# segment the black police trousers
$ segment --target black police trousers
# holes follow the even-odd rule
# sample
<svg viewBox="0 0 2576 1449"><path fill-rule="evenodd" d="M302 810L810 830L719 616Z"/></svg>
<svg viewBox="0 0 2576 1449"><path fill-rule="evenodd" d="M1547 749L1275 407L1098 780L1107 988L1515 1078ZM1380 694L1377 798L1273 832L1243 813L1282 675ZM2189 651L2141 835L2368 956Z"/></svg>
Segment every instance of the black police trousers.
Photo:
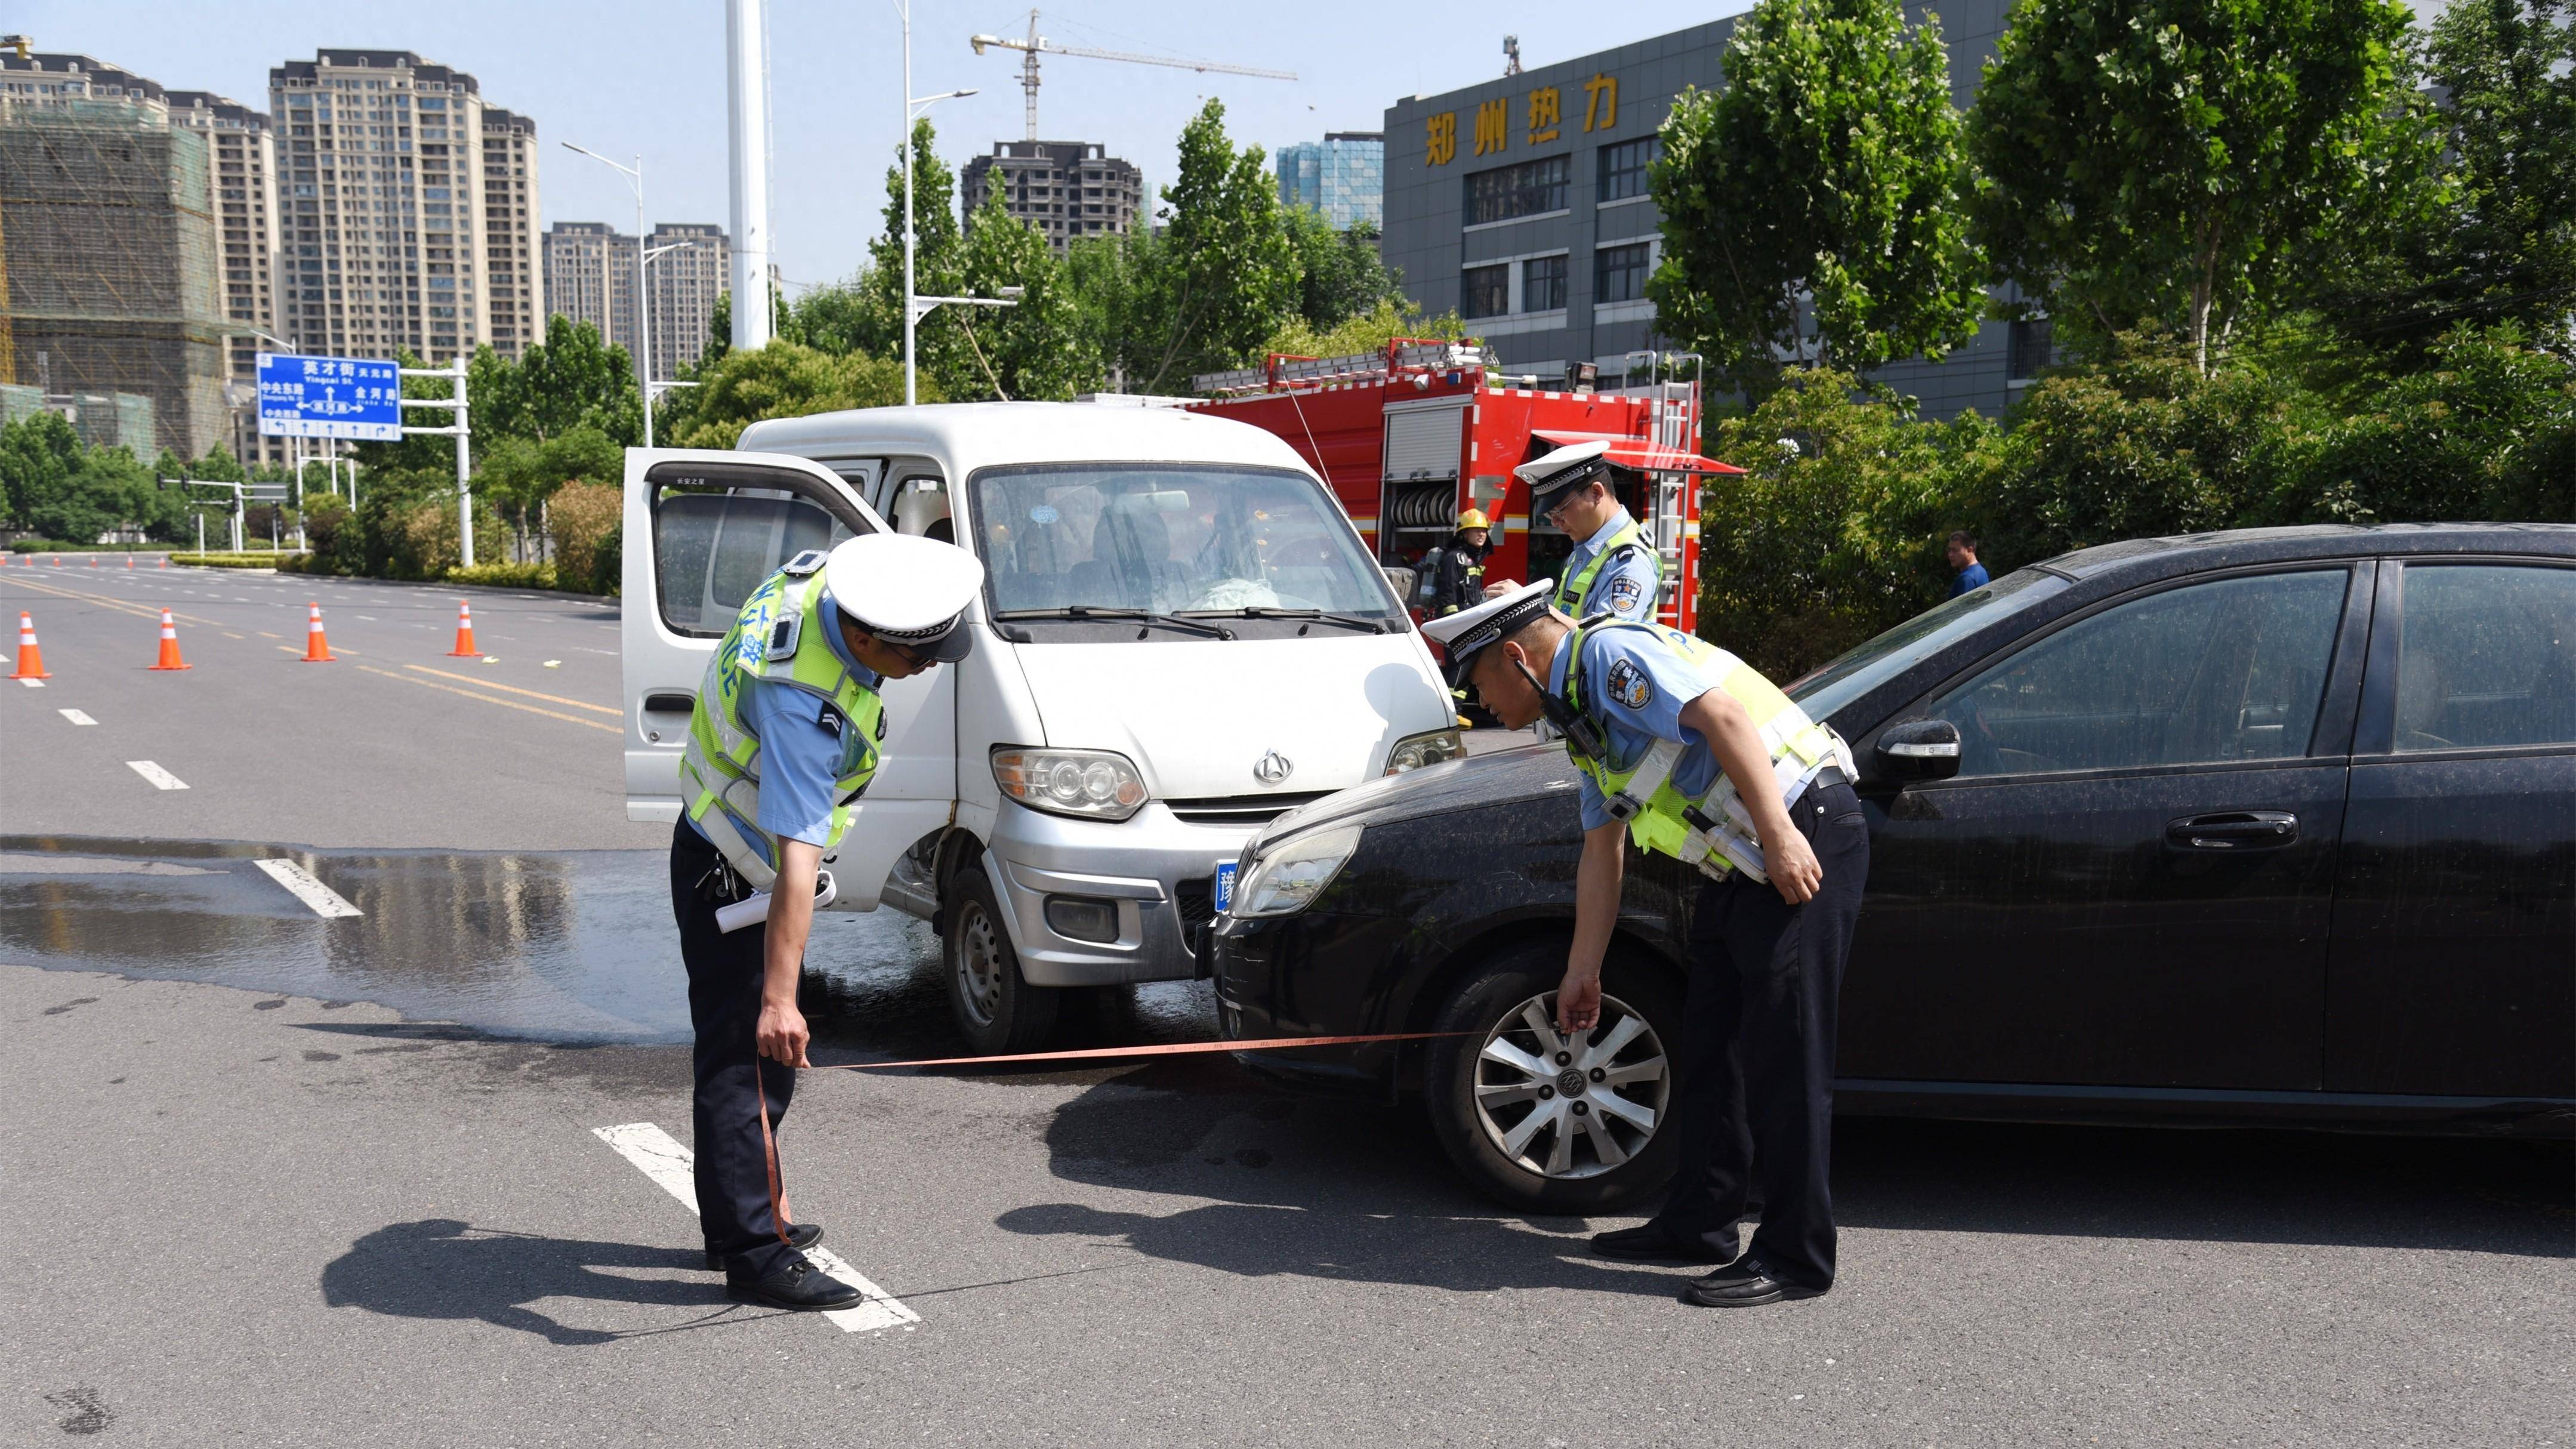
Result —
<svg viewBox="0 0 2576 1449"><path fill-rule="evenodd" d="M723 865L721 854L684 819L676 825L670 856L671 887L695 1035L693 1117L695 1186L706 1245L734 1272L758 1279L781 1269L796 1251L786 1241L785 1189L775 1136L794 1095L795 1069L758 1056L756 1034L764 977L765 925L757 924L726 934L716 926L716 908L749 893ZM760 1112L766 1091L767 1127Z"/></svg>
<svg viewBox="0 0 2576 1449"><path fill-rule="evenodd" d="M1832 1095L1840 985L1868 873L1869 840L1860 804L1848 783L1809 788L1790 809L1791 819L1817 855L1824 877L1814 898L1792 907L1769 885L1738 875L1706 883L1693 916L1675 1107L1679 1162L1671 1196L1654 1221L1673 1241L1704 1246L1715 1256L1733 1256L1749 1199L1759 1197L1761 1219L1749 1251L1784 1281L1823 1291L1834 1278L1836 1238L1829 1189Z"/></svg>

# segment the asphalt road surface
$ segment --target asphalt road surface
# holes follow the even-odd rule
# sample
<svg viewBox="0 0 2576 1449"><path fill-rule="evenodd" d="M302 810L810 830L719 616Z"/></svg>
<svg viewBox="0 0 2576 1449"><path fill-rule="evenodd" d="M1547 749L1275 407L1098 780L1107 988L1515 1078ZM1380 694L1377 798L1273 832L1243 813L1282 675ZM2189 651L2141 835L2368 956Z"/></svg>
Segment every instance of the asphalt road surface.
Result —
<svg viewBox="0 0 2576 1449"><path fill-rule="evenodd" d="M861 1311L821 1319L732 1304L702 1266L685 1188L689 1057L656 828L622 822L614 737L573 723L615 703L614 605L474 592L479 641L498 664L447 660L454 592L191 573L118 581L8 568L0 602L36 611L54 681L0 690L0 1443L271 1444L929 1443L1050 1444L2565 1444L2576 1421L2576 1157L2565 1144L1844 1120L1835 1163L1844 1278L1825 1299L1734 1313L1676 1304L1686 1273L1592 1260L1583 1236L1633 1219L1519 1219L1468 1192L1404 1110L1288 1095L1213 1055L1081 1071L822 1071L805 1078L781 1136L795 1211L875 1294ZM889 912L821 921L803 989L823 1062L893 1061L952 1051L934 939ZM1205 988L1183 982L1084 999L1066 1044L1200 1041L1214 1034ZM181 613L190 673L145 673L162 601ZM340 665L296 664L305 599L321 598ZM409 682L412 664L468 675L455 696ZM190 788L159 791L125 761L155 760ZM517 712L497 682L571 701Z"/></svg>

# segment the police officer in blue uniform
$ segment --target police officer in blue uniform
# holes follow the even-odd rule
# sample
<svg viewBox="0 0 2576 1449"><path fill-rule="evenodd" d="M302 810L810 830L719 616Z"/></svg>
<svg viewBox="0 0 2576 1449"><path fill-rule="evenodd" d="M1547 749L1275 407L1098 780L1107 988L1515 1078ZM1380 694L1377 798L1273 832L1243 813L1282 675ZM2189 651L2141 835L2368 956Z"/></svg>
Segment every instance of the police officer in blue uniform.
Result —
<svg viewBox="0 0 2576 1449"><path fill-rule="evenodd" d="M1607 442L1595 441L1561 447L1513 470L1530 488L1532 516L1548 519L1575 541L1550 600L1554 609L1579 621L1606 614L1632 622L1652 622L1658 598L1661 564L1649 537L1613 495Z"/></svg>
<svg viewBox="0 0 2576 1449"><path fill-rule="evenodd" d="M1595 1252L1622 1260L1715 1266L1681 1295L1696 1306L1750 1307L1827 1292L1836 1272L1828 1177L1837 1004L1844 962L1866 884L1869 839L1842 742L1737 657L1670 628L1594 619L1579 625L1548 606L1548 586L1536 584L1423 626L1424 635L1444 644L1453 683L1469 683L1507 729L1547 718L1559 729L1582 776L1575 933L1557 1000L1558 1026L1572 1036L1598 1026L1601 967L1617 916L1627 842L1692 863L1708 876L1690 917L1689 968L1672 1128L1680 1133L1677 1173L1667 1204L1648 1224L1595 1237ZM1762 1217L1749 1249L1739 1249L1739 1228L1757 1194Z"/></svg>
<svg viewBox="0 0 2576 1449"><path fill-rule="evenodd" d="M813 910L830 897L822 862L849 825L849 808L873 773L884 733L879 686L964 657L973 639L959 618L981 585L981 563L951 544L879 533L798 556L752 594L711 661L694 710L681 784L693 794L672 839L670 879L695 1033L695 1182L710 1269L722 1269L734 1294L788 1309L839 1309L860 1301L860 1291L821 1272L803 1252L823 1236L819 1226L790 1219L776 1137L810 1041L796 993Z"/></svg>

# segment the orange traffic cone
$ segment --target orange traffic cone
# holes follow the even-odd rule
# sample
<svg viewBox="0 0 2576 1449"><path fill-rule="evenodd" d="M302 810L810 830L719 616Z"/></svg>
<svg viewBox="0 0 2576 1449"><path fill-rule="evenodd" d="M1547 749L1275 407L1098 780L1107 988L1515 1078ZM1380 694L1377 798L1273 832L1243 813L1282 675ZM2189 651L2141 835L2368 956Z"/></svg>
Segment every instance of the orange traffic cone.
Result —
<svg viewBox="0 0 2576 1449"><path fill-rule="evenodd" d="M125 568L130 571L134 568L134 557L129 553L125 558Z"/></svg>
<svg viewBox="0 0 2576 1449"><path fill-rule="evenodd" d="M160 557L157 567L163 569L168 568L168 557L166 554Z"/></svg>
<svg viewBox="0 0 2576 1449"><path fill-rule="evenodd" d="M52 566L58 568L62 566L61 554L57 553L50 556Z"/></svg>
<svg viewBox="0 0 2576 1449"><path fill-rule="evenodd" d="M98 557L94 552L91 556L91 567L94 569L99 567Z"/></svg>
<svg viewBox="0 0 2576 1449"><path fill-rule="evenodd" d="M166 608L162 612L162 618L158 660L150 669L157 671L185 670L191 668L182 658L172 611Z"/></svg>
<svg viewBox="0 0 2576 1449"><path fill-rule="evenodd" d="M50 677L43 664L40 647L33 628L31 614L22 611L15 671L9 678L14 679L44 679Z"/></svg>
<svg viewBox="0 0 2576 1449"><path fill-rule="evenodd" d="M478 657L480 652L475 643L470 612L470 601L460 601L460 613L455 646L450 652L451 657Z"/></svg>
<svg viewBox="0 0 2576 1449"><path fill-rule="evenodd" d="M334 657L329 649L318 600L310 603L308 630L308 648L302 662L334 662Z"/></svg>

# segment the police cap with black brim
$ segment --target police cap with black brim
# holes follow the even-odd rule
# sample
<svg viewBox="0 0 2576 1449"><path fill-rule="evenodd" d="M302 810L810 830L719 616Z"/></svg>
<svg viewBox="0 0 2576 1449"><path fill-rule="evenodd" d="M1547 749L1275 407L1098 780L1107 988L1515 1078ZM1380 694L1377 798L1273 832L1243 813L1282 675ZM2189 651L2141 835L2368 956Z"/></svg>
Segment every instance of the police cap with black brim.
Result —
<svg viewBox="0 0 2576 1449"><path fill-rule="evenodd" d="M1602 439L1561 447L1515 467L1514 472L1530 489L1532 516L1543 516L1565 490L1610 478L1610 466L1606 458L1610 444Z"/></svg>
<svg viewBox="0 0 2576 1449"><path fill-rule="evenodd" d="M1445 647L1444 673L1452 688L1463 688L1477 655L1488 647L1512 635L1548 613L1553 584L1543 580L1522 585L1514 591L1453 614L1425 621L1420 627L1425 637Z"/></svg>
<svg viewBox="0 0 2576 1449"><path fill-rule="evenodd" d="M878 638L907 649L924 659L950 664L966 658L973 645L973 630L960 626L963 615L983 585L984 567L972 554L952 544L912 535L881 533L850 538L831 549L823 568L826 591L846 619Z"/></svg>

